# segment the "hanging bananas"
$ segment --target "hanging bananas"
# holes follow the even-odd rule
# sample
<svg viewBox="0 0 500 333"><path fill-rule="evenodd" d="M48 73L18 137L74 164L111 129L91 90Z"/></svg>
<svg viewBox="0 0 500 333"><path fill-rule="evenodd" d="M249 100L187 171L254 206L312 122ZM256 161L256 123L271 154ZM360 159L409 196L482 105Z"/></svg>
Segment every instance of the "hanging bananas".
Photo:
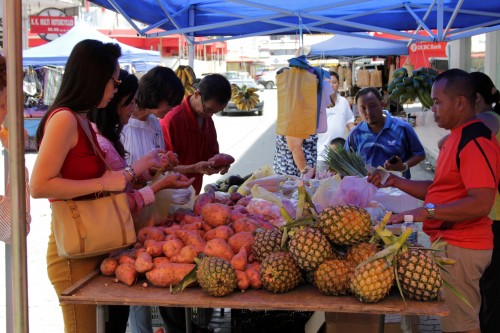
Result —
<svg viewBox="0 0 500 333"><path fill-rule="evenodd" d="M416 98L421 102L422 106L428 109L432 108L433 102L431 96L431 89L436 77L438 73L435 69L422 67L411 72L412 76L410 77L407 69L403 67L394 71L392 75L393 79L388 86L388 91L390 99L397 100L398 98L400 103L405 103Z"/></svg>
<svg viewBox="0 0 500 333"><path fill-rule="evenodd" d="M180 79L185 90L185 95L183 96L192 95L196 90L193 85L196 79L196 76L194 70L189 66L185 66L181 65L176 69L175 73L179 78Z"/></svg>
<svg viewBox="0 0 500 333"><path fill-rule="evenodd" d="M259 95L255 92L259 89L250 87L248 89L245 84L240 88L237 84L231 84L231 89L232 93L231 100L239 110L244 111L250 111L260 102Z"/></svg>

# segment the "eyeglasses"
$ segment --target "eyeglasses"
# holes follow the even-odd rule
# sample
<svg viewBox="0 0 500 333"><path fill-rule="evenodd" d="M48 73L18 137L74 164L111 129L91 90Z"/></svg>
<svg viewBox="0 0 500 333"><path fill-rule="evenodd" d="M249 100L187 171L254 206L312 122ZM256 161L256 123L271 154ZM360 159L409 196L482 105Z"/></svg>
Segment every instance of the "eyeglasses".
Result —
<svg viewBox="0 0 500 333"><path fill-rule="evenodd" d="M200 96L201 100L202 110L203 108L203 113L212 115L222 111L225 108L223 108L220 110L216 111L213 109L209 107L210 108L206 108L204 101L202 97L203 96Z"/></svg>
<svg viewBox="0 0 500 333"><path fill-rule="evenodd" d="M115 90L116 89L117 89L122 82L122 80L117 79L113 77L109 78L112 80L113 80Z"/></svg>

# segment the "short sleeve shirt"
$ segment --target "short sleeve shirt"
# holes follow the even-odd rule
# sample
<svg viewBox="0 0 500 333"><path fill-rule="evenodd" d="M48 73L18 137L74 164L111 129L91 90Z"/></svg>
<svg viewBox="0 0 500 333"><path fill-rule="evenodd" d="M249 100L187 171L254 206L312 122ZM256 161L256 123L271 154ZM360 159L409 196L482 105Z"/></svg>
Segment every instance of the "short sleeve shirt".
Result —
<svg viewBox="0 0 500 333"><path fill-rule="evenodd" d="M425 156L425 151L417 135L413 129L409 124L398 118L392 116L384 109L384 113L386 117L383 129L378 133L374 133L369 127L365 121L356 126L350 133L346 142L345 149L351 149L359 154L364 159L365 163L372 165L374 167L383 166L385 161L389 159L394 155L398 155L404 162L412 156ZM412 177L409 170L402 174L406 178Z"/></svg>

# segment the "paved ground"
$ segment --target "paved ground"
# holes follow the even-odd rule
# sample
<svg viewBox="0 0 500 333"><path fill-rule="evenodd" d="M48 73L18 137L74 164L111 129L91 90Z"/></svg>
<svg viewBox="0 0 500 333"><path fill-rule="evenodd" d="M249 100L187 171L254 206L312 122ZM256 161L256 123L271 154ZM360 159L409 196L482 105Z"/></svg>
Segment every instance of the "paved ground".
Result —
<svg viewBox="0 0 500 333"><path fill-rule="evenodd" d="M28 267L29 324L31 331L56 333L63 332L62 316L58 304L58 300L46 274L46 262L45 257L48 237L50 230L50 209L46 199L31 199L31 210L33 221L30 234L27 239ZM239 119L235 117L215 117L221 143L221 151L229 153L235 157L237 161L231 172L244 175L262 165L272 163L272 156L274 148L274 122L276 114L272 112L273 106L268 104L277 90L266 90L266 104L264 117L246 117ZM432 113L428 111L419 114L415 128L427 151L431 152L428 156L433 156L432 149L443 132L433 126ZM225 333L230 332L230 311L224 311L224 317L216 312L212 320L211 326L218 332ZM4 332L6 307L5 300L5 283L4 274L0 274L0 333ZM421 317L420 332L430 333L440 331L439 323L435 317ZM412 171L415 179L429 179L432 175L432 168L427 164L423 163ZM26 154L26 166L31 170L36 154ZM0 245L0 267L5 267L4 246ZM425 234L419 233L420 241L425 240ZM416 105L411 112L419 112L420 108ZM0 168L3 172L3 160L0 156ZM3 188L2 178L0 180L0 188ZM426 120L425 127L421 122ZM213 178L206 181L212 182Z"/></svg>

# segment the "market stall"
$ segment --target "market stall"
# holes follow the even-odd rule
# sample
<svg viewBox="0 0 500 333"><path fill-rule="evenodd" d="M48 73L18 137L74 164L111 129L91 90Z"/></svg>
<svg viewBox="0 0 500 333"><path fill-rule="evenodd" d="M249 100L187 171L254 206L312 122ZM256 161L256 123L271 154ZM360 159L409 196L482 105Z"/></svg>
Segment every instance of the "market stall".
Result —
<svg viewBox="0 0 500 333"><path fill-rule="evenodd" d="M310 285L303 285L287 293L276 294L263 290L251 290L243 292L235 292L224 297L212 297L198 287L190 288L176 294L171 294L169 288L144 287L141 281L130 287L120 283L113 282L113 278L103 276L96 270L63 292L60 298L62 304L97 304L99 317L98 322L99 328L97 332L105 332L102 328L104 311L104 305L133 305L172 306L206 308L225 308L263 310L283 310L320 311L342 313L386 314L447 316L449 312L448 308L442 298L432 302L420 302L408 300L404 302L399 294L393 293L379 303L369 304L363 303L351 296L336 297L323 295Z"/></svg>

